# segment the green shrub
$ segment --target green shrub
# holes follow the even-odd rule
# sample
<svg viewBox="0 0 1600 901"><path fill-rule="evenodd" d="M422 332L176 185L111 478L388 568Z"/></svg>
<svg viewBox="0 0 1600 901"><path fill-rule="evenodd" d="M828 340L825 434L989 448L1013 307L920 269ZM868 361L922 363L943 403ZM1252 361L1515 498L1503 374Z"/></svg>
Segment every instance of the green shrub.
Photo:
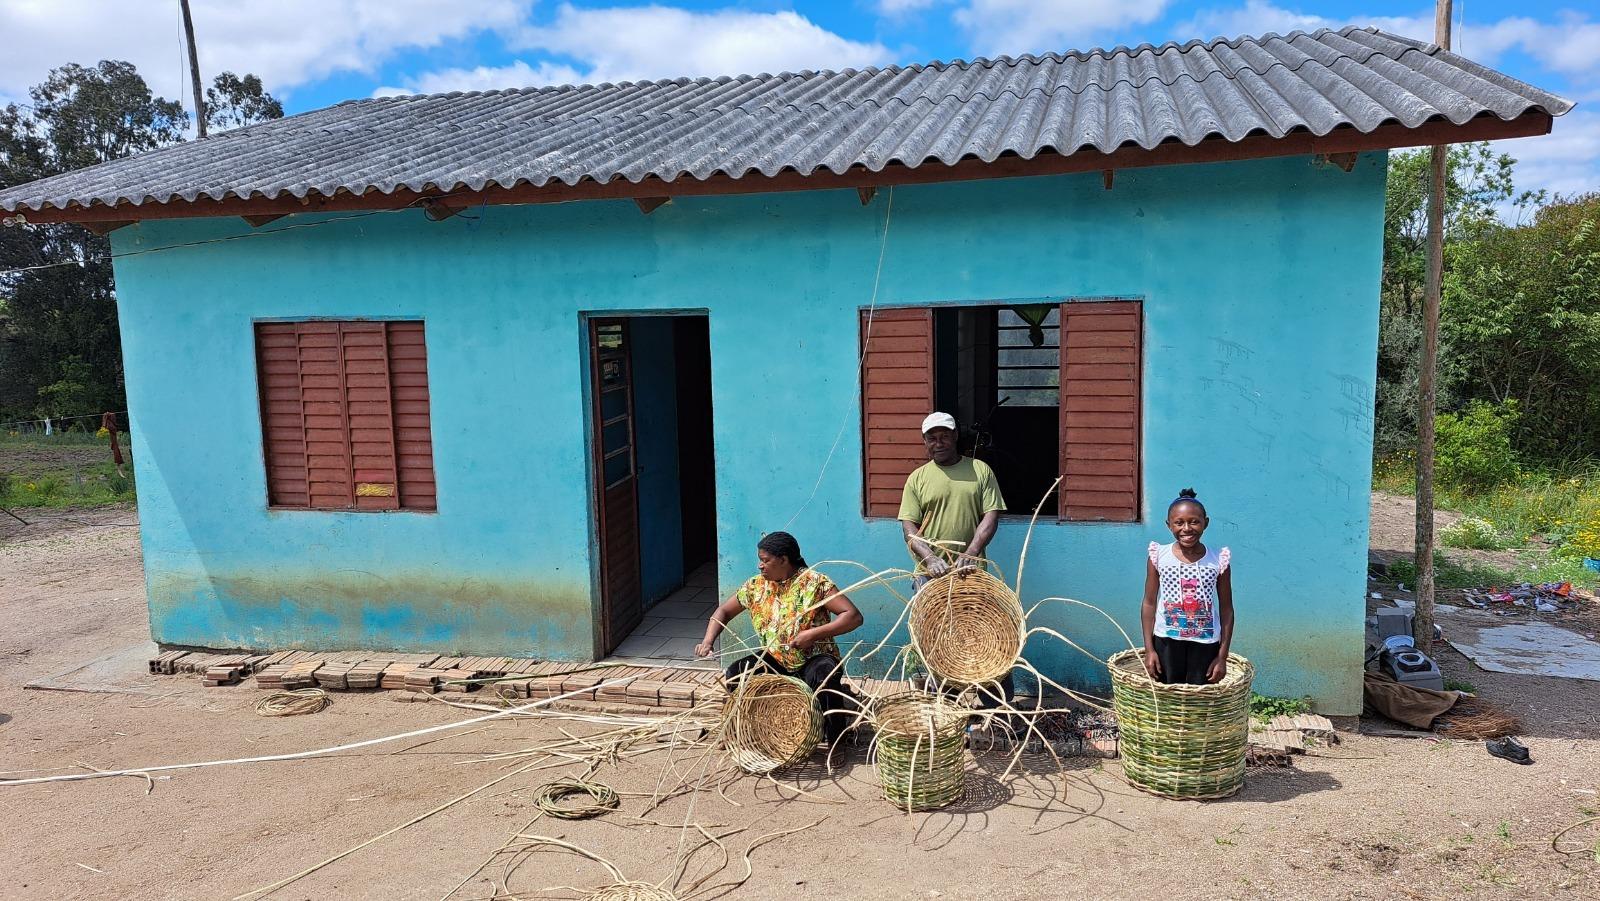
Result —
<svg viewBox="0 0 1600 901"><path fill-rule="evenodd" d="M1310 697L1298 698L1288 698L1262 695L1257 693L1251 693L1251 714L1257 721L1266 722L1280 715L1298 715L1313 712Z"/></svg>
<svg viewBox="0 0 1600 901"><path fill-rule="evenodd" d="M1414 560L1407 558L1402 558L1389 563L1385 569L1390 580L1398 583L1414 585L1416 580L1417 571Z"/></svg>
<svg viewBox="0 0 1600 901"><path fill-rule="evenodd" d="M1480 517L1468 516L1442 531L1440 535L1440 542L1448 547L1483 550L1494 550L1503 549L1511 545L1506 538L1494 524Z"/></svg>
<svg viewBox="0 0 1600 901"><path fill-rule="evenodd" d="M1474 400L1463 412L1439 414L1437 420L1435 473L1442 484L1472 490L1483 490L1515 478L1518 473L1517 458L1511 446L1511 431L1517 419L1517 408L1515 400L1508 400L1497 406Z"/></svg>
<svg viewBox="0 0 1600 901"><path fill-rule="evenodd" d="M34 491L39 497L46 499L52 499L61 495L65 487L62 481L53 475L40 478L35 484Z"/></svg>

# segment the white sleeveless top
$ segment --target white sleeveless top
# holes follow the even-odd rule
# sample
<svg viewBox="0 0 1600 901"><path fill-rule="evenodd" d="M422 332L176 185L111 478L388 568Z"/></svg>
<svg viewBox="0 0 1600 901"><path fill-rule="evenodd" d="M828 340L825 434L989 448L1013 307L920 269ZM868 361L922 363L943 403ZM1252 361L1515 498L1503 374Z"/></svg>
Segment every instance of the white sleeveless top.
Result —
<svg viewBox="0 0 1600 901"><path fill-rule="evenodd" d="M1218 577L1229 569L1230 551L1225 547L1218 549L1208 547L1205 556L1193 563L1185 562L1174 554L1174 544L1163 545L1153 542L1149 546L1149 558L1157 570L1159 581L1154 634L1162 637L1201 643L1217 643L1221 632L1216 588Z"/></svg>

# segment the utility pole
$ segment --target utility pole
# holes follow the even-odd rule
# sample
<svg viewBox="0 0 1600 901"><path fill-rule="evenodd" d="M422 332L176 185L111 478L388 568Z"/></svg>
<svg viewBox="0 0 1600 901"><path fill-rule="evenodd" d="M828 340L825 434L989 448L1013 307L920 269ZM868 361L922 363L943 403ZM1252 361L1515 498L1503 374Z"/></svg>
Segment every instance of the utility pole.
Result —
<svg viewBox="0 0 1600 901"><path fill-rule="evenodd" d="M198 137L203 139L207 136L206 115L193 26L189 0L180 0L183 24L186 39L196 118Z"/></svg>
<svg viewBox="0 0 1600 901"><path fill-rule="evenodd" d="M1434 540L1434 482L1436 394L1435 377L1437 365L1439 316L1442 285L1444 199L1448 146L1436 145L1431 148L1430 183L1428 202L1428 248L1419 375L1415 558L1417 577L1413 639L1419 650L1431 654L1434 628L1435 593ZM1448 51L1451 44L1452 0L1436 0L1435 44Z"/></svg>

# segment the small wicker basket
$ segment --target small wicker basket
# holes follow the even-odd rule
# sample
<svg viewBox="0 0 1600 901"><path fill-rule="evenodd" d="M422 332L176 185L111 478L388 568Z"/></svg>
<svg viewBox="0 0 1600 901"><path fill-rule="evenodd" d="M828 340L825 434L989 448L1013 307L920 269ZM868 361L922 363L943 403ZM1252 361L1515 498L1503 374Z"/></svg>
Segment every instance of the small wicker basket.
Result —
<svg viewBox="0 0 1600 901"><path fill-rule="evenodd" d="M1113 684L1113 708L1118 720L1124 775L1130 784L1149 793L1169 798L1202 800L1226 797L1241 789L1245 773L1253 667L1246 658L1230 653L1227 674L1220 683L1204 685L1166 684L1156 682L1145 672L1142 648L1122 651L1107 661Z"/></svg>
<svg viewBox="0 0 1600 901"><path fill-rule="evenodd" d="M970 712L937 695L918 692L905 692L883 698L873 705L871 714L877 733L875 750L877 770L886 799L909 811L937 809L962 796L964 782L965 725Z"/></svg>
<svg viewBox="0 0 1600 901"><path fill-rule="evenodd" d="M723 747L737 766L753 774L767 773L803 760L813 753L821 739L821 716L809 687L802 681L786 676L767 673L746 675L732 682L723 709L720 730Z"/></svg>
<svg viewBox="0 0 1600 901"><path fill-rule="evenodd" d="M912 598L908 624L914 644L926 667L941 681L957 685L975 685L997 681L1011 671L1022 648L1026 620L1018 596L1001 580L982 569L961 569L928 581Z"/></svg>

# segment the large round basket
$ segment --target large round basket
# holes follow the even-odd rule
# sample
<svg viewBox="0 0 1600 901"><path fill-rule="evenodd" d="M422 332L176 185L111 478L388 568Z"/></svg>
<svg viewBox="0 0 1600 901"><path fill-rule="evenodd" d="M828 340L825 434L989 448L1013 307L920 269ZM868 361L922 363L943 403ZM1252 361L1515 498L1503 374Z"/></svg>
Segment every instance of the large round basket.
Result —
<svg viewBox="0 0 1600 901"><path fill-rule="evenodd" d="M1210 799L1226 797L1238 791L1244 781L1250 700L1254 669L1247 659L1230 653L1227 674L1221 682L1207 685L1161 684L1149 677L1143 665L1143 649L1131 649L1112 656L1108 662L1113 684L1113 707L1118 720L1124 775L1130 784L1151 794L1178 799Z"/></svg>
<svg viewBox="0 0 1600 901"><path fill-rule="evenodd" d="M594 890L583 896L585 901L678 901L677 897L666 889L650 884L638 882L622 882Z"/></svg>
<svg viewBox="0 0 1600 901"><path fill-rule="evenodd" d="M885 796L890 802L909 811L934 809L945 806L962 795L964 770L965 725L970 712L941 696L916 692L907 692L884 697L872 706L871 716L877 731L876 748L876 767Z"/></svg>
<svg viewBox="0 0 1600 901"><path fill-rule="evenodd" d="M820 741L821 717L808 686L798 679L769 673L747 675L733 682L723 709L720 731L724 748L735 763L747 772L761 774L798 762L810 756Z"/></svg>
<svg viewBox="0 0 1600 901"><path fill-rule="evenodd" d="M909 624L912 640L926 667L943 682L964 685L984 684L1000 679L1012 669L1021 650L1025 626L1024 613L1017 595L1002 581L983 569L962 569L931 580L912 597Z"/></svg>

